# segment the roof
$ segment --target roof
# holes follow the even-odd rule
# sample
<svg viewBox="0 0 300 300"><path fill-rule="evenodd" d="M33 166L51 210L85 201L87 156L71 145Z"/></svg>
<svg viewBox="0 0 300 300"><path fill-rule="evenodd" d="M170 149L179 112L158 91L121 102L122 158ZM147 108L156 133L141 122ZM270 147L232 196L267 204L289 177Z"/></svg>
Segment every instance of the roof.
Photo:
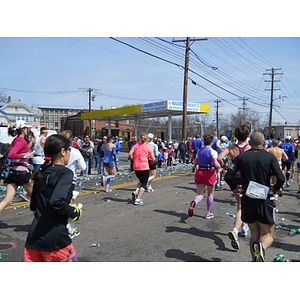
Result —
<svg viewBox="0 0 300 300"><path fill-rule="evenodd" d="M183 109L183 101L175 101L167 100L165 101L155 102L151 103L135 105L103 110L93 111L85 113L81 113L81 119L84 120L90 119L105 120L109 119L122 120L128 120L138 118L165 117L171 114L173 116L182 115ZM202 104L198 103L188 102L187 105L187 114L201 114L210 112L210 104Z"/></svg>

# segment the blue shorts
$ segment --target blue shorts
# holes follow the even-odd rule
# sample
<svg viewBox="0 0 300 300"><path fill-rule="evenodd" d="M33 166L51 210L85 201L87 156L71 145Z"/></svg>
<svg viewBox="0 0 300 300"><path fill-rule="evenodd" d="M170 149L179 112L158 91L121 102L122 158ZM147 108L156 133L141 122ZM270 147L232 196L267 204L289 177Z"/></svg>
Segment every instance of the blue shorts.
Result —
<svg viewBox="0 0 300 300"><path fill-rule="evenodd" d="M103 163L104 167L108 167L111 168L115 167L115 163L111 162L113 163Z"/></svg>
<svg viewBox="0 0 300 300"><path fill-rule="evenodd" d="M297 164L297 168L300 169L300 163L298 161Z"/></svg>

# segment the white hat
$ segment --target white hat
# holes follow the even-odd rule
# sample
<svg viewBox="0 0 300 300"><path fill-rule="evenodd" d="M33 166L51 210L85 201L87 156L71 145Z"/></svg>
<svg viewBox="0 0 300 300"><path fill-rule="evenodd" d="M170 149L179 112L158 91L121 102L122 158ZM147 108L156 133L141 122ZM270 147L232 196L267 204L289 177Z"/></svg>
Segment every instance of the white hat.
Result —
<svg viewBox="0 0 300 300"><path fill-rule="evenodd" d="M28 127L27 128L33 127L32 126L23 120L17 120L15 124L14 123L14 128L17 129Z"/></svg>
<svg viewBox="0 0 300 300"><path fill-rule="evenodd" d="M225 136L221 136L221 141L228 141L228 138Z"/></svg>
<svg viewBox="0 0 300 300"><path fill-rule="evenodd" d="M154 138L154 134L152 133L150 133L147 135L149 139L153 139Z"/></svg>

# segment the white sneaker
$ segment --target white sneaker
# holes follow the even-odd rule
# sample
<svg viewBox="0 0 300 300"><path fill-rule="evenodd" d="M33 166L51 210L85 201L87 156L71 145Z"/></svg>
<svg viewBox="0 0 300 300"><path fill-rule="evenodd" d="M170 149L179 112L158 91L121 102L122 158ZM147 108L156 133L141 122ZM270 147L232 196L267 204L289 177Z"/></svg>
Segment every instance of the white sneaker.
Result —
<svg viewBox="0 0 300 300"><path fill-rule="evenodd" d="M143 205L143 200L141 199L137 199L134 201L134 205Z"/></svg>
<svg viewBox="0 0 300 300"><path fill-rule="evenodd" d="M229 231L228 234L228 236L231 241L231 245L234 249L239 250L240 248L238 240L238 236L235 231Z"/></svg>
<svg viewBox="0 0 300 300"><path fill-rule="evenodd" d="M247 224L243 225L245 226L242 226L240 233L241 238L242 237L246 237L249 230L249 228Z"/></svg>

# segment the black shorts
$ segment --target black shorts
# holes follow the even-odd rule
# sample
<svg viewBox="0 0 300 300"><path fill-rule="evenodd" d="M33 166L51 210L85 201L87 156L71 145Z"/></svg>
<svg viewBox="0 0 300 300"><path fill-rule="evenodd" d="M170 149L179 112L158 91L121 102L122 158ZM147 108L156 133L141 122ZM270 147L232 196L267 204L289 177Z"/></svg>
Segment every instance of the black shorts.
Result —
<svg viewBox="0 0 300 300"><path fill-rule="evenodd" d="M268 200L262 200L252 199L248 197L245 195L243 195L241 200L242 206L242 211L241 218L243 222L249 223L253 223L257 221L261 223L266 224L274 225L275 223L275 213L276 205L274 201Z"/></svg>
<svg viewBox="0 0 300 300"><path fill-rule="evenodd" d="M157 166L158 162L156 158L153 164L151 164L150 160L149 162L149 166L150 170L156 170L157 168Z"/></svg>
<svg viewBox="0 0 300 300"><path fill-rule="evenodd" d="M282 161L282 170L285 170L285 167L288 172L291 168L291 162L288 162Z"/></svg>
<svg viewBox="0 0 300 300"><path fill-rule="evenodd" d="M135 173L141 184L141 188L142 187L145 189L147 189L147 184L149 176L149 170L143 170L141 171L135 171Z"/></svg>
<svg viewBox="0 0 300 300"><path fill-rule="evenodd" d="M8 183L15 184L18 186L22 186L26 184L30 181L31 177L31 173L26 171L22 171L10 170L8 176L3 183L10 184Z"/></svg>

